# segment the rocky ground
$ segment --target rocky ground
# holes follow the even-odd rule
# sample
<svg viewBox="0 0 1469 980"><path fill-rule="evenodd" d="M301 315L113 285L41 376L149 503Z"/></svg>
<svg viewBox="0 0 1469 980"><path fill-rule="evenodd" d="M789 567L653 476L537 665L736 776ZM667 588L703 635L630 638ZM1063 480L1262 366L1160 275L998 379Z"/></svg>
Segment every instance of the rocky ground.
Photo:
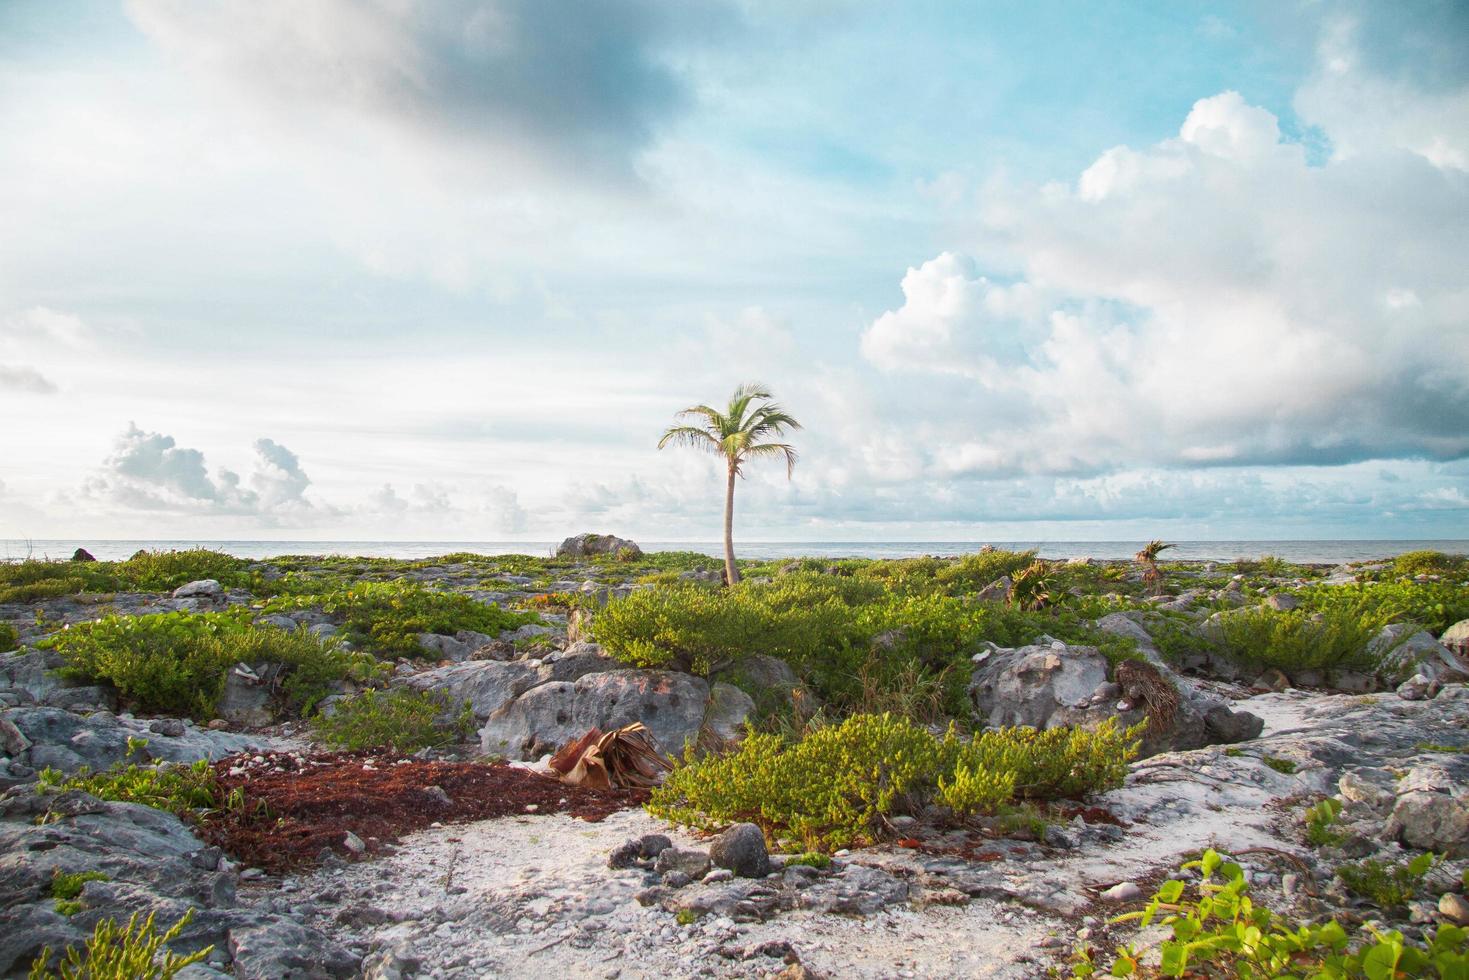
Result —
<svg viewBox="0 0 1469 980"><path fill-rule="evenodd" d="M728 857L731 845L678 832L646 815L631 797L587 800L522 768L470 766L438 757L317 756L300 724L262 725L266 688L250 668L233 672L216 721L133 717L110 689L60 680L58 655L33 645L49 634L108 612L207 611L251 604L250 594L199 581L167 594L79 595L0 607L23 649L0 659L0 869L0 976L22 975L41 947L79 942L101 918L153 911L164 924L194 910L176 950L215 949L180 977L667 977L698 976L1035 977L1064 966L1077 948L1109 950L1127 936L1108 919L1139 904L1180 861L1212 845L1246 866L1257 900L1300 917L1377 915L1330 873L1341 861L1430 850L1448 855L1398 923L1409 930L1469 917L1456 885L1469 853L1469 693L1460 661L1431 635L1390 627L1405 684L1367 695L1331 691L1379 686L1372 677L1239 678L1215 664L1167 664L1137 614L1112 614L1096 625L1135 641L1146 662L1117 672L1098 650L1038 637L1032 645L976 651L969 691L977 716L993 725L1126 724L1161 715L1122 789L1047 812L1042 828L952 827L928 813L894 819L892 843L838 855L827 869L791 862L792 855ZM529 762L589 730L643 721L663 746L701 736L732 737L755 705L737 686L673 671L628 669L584 638L578 618L552 614L496 637L470 631L420 636L424 657L398 662L393 683L469 702L477 738L457 755L487 754ZM267 795L279 825L222 821L203 829L154 808L34 787L39 771L214 760L223 782ZM632 587L593 563L537 580L452 563L415 569L407 577L502 605L573 590L603 601ZM1339 839L1323 848L1304 842L1302 811L1324 796L1342 800ZM1158 607L1187 612L1197 603L1289 602L1290 596L1246 595L1236 579L1223 589L1184 591ZM50 892L55 872L103 872L82 887L82 911L61 915ZM745 665L744 683L787 689L797 680L783 661L755 655ZM321 609L263 615L273 625L331 635L338 624Z"/></svg>

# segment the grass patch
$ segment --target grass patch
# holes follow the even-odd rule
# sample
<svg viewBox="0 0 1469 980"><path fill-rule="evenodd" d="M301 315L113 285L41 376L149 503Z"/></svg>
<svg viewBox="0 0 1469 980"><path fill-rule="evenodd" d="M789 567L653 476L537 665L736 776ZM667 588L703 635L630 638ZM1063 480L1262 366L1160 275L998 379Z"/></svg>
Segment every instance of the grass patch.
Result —
<svg viewBox="0 0 1469 980"><path fill-rule="evenodd" d="M944 736L935 736L909 720L888 715L854 715L839 724L814 728L798 740L770 734L751 734L730 754L699 759L690 751L648 803L650 813L676 823L711 831L735 822L755 822L773 839L821 853L878 839L882 817L915 809L934 798L949 800L958 816L997 811L1013 799L1071 798L1120 785L1128 762L1137 754L1139 727L1122 731L1109 722L1093 731L1078 729L995 729L967 739L952 729Z"/></svg>
<svg viewBox="0 0 1469 980"><path fill-rule="evenodd" d="M277 694L278 708L301 715L330 690L331 682L344 679L365 680L379 667L368 655L347 652L330 640L322 640L302 630L289 631L251 625L240 610L224 613L192 614L179 612L132 617L115 616L71 626L41 643L58 651L67 663L62 672L67 677L89 683L105 682L115 686L128 703L141 712L185 716L201 720L213 718L230 669L236 664L284 664L288 670Z"/></svg>
<svg viewBox="0 0 1469 980"><path fill-rule="evenodd" d="M474 718L469 702L456 707L440 694L396 688L388 691L367 690L336 703L330 715L315 715L312 720L313 730L319 739L334 747L352 750L388 747L405 754L428 748L462 741L474 731Z"/></svg>
<svg viewBox="0 0 1469 980"><path fill-rule="evenodd" d="M53 875L51 893L55 909L59 914L69 917L82 910L82 906L78 899L86 883L93 881L110 881L109 875L99 871L89 871L69 873L57 869Z"/></svg>
<svg viewBox="0 0 1469 980"><path fill-rule="evenodd" d="M1264 755L1261 760L1270 768L1278 773L1290 775L1296 773L1298 769L1297 765L1294 761L1287 759L1268 755Z"/></svg>
<svg viewBox="0 0 1469 980"><path fill-rule="evenodd" d="M463 595L431 589L409 581L359 582L327 593L277 597L266 604L267 611L282 612L305 608L318 608L340 622L343 634L354 644L383 658L423 656L418 634L429 633L451 635L461 630L471 630L492 635L540 620L536 614L510 612Z"/></svg>
<svg viewBox="0 0 1469 980"><path fill-rule="evenodd" d="M1425 853L1407 861L1394 862L1371 858L1355 863L1344 864L1336 869L1336 874L1350 890L1386 910L1403 907L1422 892L1426 877L1440 859L1432 853Z"/></svg>

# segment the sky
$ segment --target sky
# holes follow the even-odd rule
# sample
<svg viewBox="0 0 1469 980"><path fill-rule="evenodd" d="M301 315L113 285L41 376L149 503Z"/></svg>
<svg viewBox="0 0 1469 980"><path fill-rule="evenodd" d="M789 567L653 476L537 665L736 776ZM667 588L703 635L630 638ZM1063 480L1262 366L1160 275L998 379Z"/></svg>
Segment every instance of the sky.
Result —
<svg viewBox="0 0 1469 980"><path fill-rule="evenodd" d="M798 466L752 467L736 494L737 534L753 541L1469 538L1469 2L845 2L841 0L586 0L0 0L0 538L549 540L588 529L661 541L718 538L724 479L716 459L655 444L681 407L725 399L738 382L763 381L800 422Z"/></svg>

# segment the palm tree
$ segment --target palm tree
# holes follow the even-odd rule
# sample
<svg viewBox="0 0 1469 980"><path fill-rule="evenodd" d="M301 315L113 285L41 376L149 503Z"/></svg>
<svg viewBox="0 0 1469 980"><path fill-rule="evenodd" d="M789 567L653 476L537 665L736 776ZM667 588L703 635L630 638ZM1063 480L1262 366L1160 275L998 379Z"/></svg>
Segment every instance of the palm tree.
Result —
<svg viewBox="0 0 1469 980"><path fill-rule="evenodd" d="M659 450L670 444L686 445L723 457L727 466L727 483L724 522L726 578L731 586L739 581L739 572L735 562L732 534L735 478L743 475L743 464L750 459L769 457L784 457L789 478L797 459L796 450L788 443L764 440L783 437L788 429L801 429L800 424L771 400L771 392L761 384L750 383L737 386L724 412L706 405L695 405L676 414L681 418L695 417L701 421L695 425L685 424L669 427L658 442Z"/></svg>
<svg viewBox="0 0 1469 980"><path fill-rule="evenodd" d="M1143 566L1143 575L1144 583L1156 594L1162 594L1163 575L1157 563L1158 555L1164 550L1174 547L1174 545L1155 539L1142 549L1135 556L1135 560Z"/></svg>

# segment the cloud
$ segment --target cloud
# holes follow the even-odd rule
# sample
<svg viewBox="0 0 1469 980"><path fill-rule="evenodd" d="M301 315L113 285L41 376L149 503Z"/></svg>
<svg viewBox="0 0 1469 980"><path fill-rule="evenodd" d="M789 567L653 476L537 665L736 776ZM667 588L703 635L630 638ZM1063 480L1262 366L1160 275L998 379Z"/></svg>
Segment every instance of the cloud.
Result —
<svg viewBox="0 0 1469 980"><path fill-rule="evenodd" d="M519 502L518 495L507 487L496 485L487 489L484 508L490 519L493 528L497 533L518 534L525 532L529 526L529 514Z"/></svg>
<svg viewBox="0 0 1469 980"><path fill-rule="evenodd" d="M691 98L666 52L673 41L701 35L726 19L720 4L667 5L649 2L566 5L529 0L475 0L449 4L379 0L319 0L310 4L264 5L246 0L132 0L127 9L138 26L164 49L206 77L220 78L308 128L348 121L395 130L403 139L431 143L527 174L545 163L572 172L630 176L634 158Z"/></svg>
<svg viewBox="0 0 1469 980"><path fill-rule="evenodd" d="M34 369L23 366L9 366L0 364L0 390L11 390L34 394L55 394L58 390L56 384Z"/></svg>
<svg viewBox="0 0 1469 980"><path fill-rule="evenodd" d="M950 399L949 419L930 468L948 474L1021 472L1088 475L1142 466L1339 465L1364 459L1423 458L1446 460L1469 456L1469 393L1450 365L1469 363L1469 294L1462 281L1462 242L1469 233L1469 187L1452 161L1412 149L1392 131L1314 166L1301 146L1283 139L1275 117L1232 91L1197 101L1175 136L1143 149L1108 149L1070 185L994 188L986 203L975 239L995 262L1024 273L1018 282L998 286L962 257L947 252L908 272L902 282L904 304L874 319L862 337L863 356L885 372L930 375Z"/></svg>
<svg viewBox="0 0 1469 980"><path fill-rule="evenodd" d="M277 521L312 511L314 506L303 494L310 482L294 453L270 439L260 438L254 444L256 462L247 488L238 473L221 467L211 476L203 451L179 446L171 435L144 431L132 422L117 440L111 455L104 460L100 473L84 482L83 496L91 500L118 505L126 509L221 515L248 515Z"/></svg>

